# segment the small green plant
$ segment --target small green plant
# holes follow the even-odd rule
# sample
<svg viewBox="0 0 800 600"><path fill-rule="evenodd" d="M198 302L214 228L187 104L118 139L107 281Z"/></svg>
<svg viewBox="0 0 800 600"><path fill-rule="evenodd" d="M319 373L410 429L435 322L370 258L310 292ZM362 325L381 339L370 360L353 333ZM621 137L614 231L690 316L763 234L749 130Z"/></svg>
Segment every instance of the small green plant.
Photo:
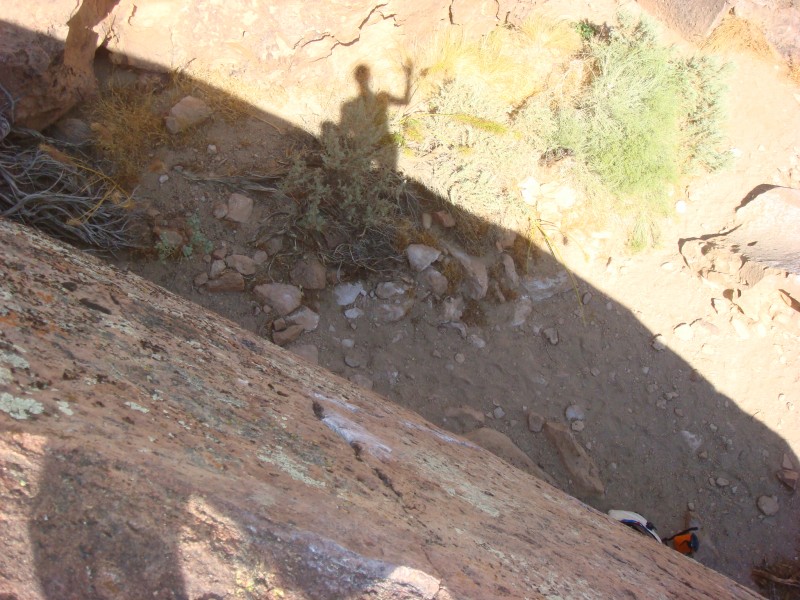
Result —
<svg viewBox="0 0 800 600"><path fill-rule="evenodd" d="M172 242L166 232L162 232L159 237L159 240L155 243L155 248L158 253L158 258L159 262L163 263L177 254L179 247Z"/></svg>
<svg viewBox="0 0 800 600"><path fill-rule="evenodd" d="M187 220L187 226L189 229L190 237L188 246L189 250L187 255L186 244L183 248L183 253L185 257L191 256L193 249L203 254L209 254L213 249L213 242L210 241L201 230L200 218L198 213L193 213Z"/></svg>

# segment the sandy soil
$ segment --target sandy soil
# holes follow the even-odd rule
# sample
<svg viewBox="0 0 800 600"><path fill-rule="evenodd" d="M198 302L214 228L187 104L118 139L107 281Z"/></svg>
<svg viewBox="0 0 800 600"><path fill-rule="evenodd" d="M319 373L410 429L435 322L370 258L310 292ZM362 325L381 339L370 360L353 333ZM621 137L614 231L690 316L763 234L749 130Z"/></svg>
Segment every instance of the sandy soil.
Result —
<svg viewBox="0 0 800 600"><path fill-rule="evenodd" d="M776 325L752 324L744 335L731 326L729 313L716 311L711 302L720 293L706 286L684 264L677 245L681 239L715 233L729 223L741 199L759 183L797 186L800 155L800 89L786 79L777 64L737 55L730 79L731 116L728 135L737 157L731 169L690 182L682 198L687 209L667 222L661 247L633 256L606 250L589 262L567 255L577 275L583 313L572 289L533 303L531 313L521 326L511 326L515 302L481 301L482 318L466 319L466 338L456 329L442 326L443 302L412 288L413 306L405 317L391 324L369 316L381 300L366 295L355 302L367 314L355 320L346 319L329 289L306 293L304 303L320 314L320 325L294 344L315 346L320 365L346 377L366 377L377 391L442 426L458 431L464 428L445 416L446 409L465 405L484 413L486 426L505 433L564 489L601 511L618 508L636 511L650 519L664 535L683 529L685 514L690 507L701 524L699 561L749 586L751 566L782 557L796 557L800 547L800 500L774 478L785 453L796 467L800 462L800 348L797 336ZM166 224L199 210L203 233L219 248L224 241L230 251L251 256L283 207L280 199L253 192L257 205L251 223L235 227L212 217L213 204L225 200L231 191L223 185L188 181L175 166L209 177L224 175L232 164L239 171L280 172L288 148L303 136L286 123L275 127L257 118L232 125L216 118L200 128L193 146L181 152L153 149L167 170L144 173L136 196ZM201 255L163 262L138 256L119 258L118 263L265 336L269 317L260 314L252 292L209 294L193 285L194 277L209 267ZM536 413L548 420L566 423L565 409L573 404L584 412L583 429L573 434L597 464L606 494L593 495L575 485L546 436L528 429L528 413ZM259 268L254 281L279 280L290 266L280 254ZM758 497L775 496L780 510L768 518L758 510ZM532 275L558 270L544 252L532 263ZM675 326L699 322L690 340L675 333ZM556 327L559 341L555 346L540 333ZM651 341L660 333L667 347L656 351ZM367 292L383 279L361 278ZM482 259L491 266L500 256L489 254ZM286 253L293 240L284 238Z"/></svg>

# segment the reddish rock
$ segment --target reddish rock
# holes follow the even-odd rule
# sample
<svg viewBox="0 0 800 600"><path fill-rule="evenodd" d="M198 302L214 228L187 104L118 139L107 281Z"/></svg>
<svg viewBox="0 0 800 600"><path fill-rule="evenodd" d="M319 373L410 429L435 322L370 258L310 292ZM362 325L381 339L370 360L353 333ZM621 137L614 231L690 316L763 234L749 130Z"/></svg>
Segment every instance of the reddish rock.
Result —
<svg viewBox="0 0 800 600"><path fill-rule="evenodd" d="M234 269L238 272L245 276L251 276L255 274L256 270L256 264L250 257L243 255L236 254L226 257L225 262L227 266Z"/></svg>
<svg viewBox="0 0 800 600"><path fill-rule="evenodd" d="M273 283L269 284L263 284L255 287L253 291L260 302L268 305L280 315L284 317L299 307L302 299L302 292L298 287L286 284L278 283Z"/></svg>
<svg viewBox="0 0 800 600"><path fill-rule="evenodd" d="M237 223L246 223L252 215L254 203L252 199L242 194L234 193L228 198L227 207L227 212L224 218L229 221Z"/></svg>
<svg viewBox="0 0 800 600"><path fill-rule="evenodd" d="M439 225L444 228L452 228L456 226L456 222L452 214L447 211L438 211L433 213L433 218L435 222Z"/></svg>
<svg viewBox="0 0 800 600"><path fill-rule="evenodd" d="M554 483L551 477L544 471L507 436L500 432L486 427L482 427L465 435L465 437L501 458L515 467L542 480Z"/></svg>
<svg viewBox="0 0 800 600"><path fill-rule="evenodd" d="M288 325L285 329L273 331L272 338L274 343L279 346L284 346L298 339L306 329L301 325Z"/></svg>
<svg viewBox="0 0 800 600"><path fill-rule="evenodd" d="M200 99L192 96L186 96L171 108L169 114L165 119L165 125L168 131L173 134L179 133L199 124L205 121L211 116L212 112L206 103Z"/></svg>
<svg viewBox="0 0 800 600"><path fill-rule="evenodd" d="M604 485L599 475L599 469L583 447L577 442L571 432L562 425L551 422L547 422L544 427L544 431L548 439L557 451L562 462L580 490L584 493L595 495L602 495L605 491Z"/></svg>
<svg viewBox="0 0 800 600"><path fill-rule="evenodd" d="M313 257L309 257L298 261L293 268L290 275L292 283L304 289L317 290L322 290L326 288L327 282L327 272L324 265L318 259Z"/></svg>
<svg viewBox="0 0 800 600"><path fill-rule="evenodd" d="M223 273L216 279L212 279L206 284L205 289L210 292L242 292L245 287L245 282L243 276L237 272L228 270Z"/></svg>

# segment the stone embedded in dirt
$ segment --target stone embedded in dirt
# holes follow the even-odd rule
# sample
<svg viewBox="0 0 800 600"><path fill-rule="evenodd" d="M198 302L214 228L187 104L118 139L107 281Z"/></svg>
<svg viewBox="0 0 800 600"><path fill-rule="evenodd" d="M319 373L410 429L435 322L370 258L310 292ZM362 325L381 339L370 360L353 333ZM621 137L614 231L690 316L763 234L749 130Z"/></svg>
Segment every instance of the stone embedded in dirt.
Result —
<svg viewBox="0 0 800 600"><path fill-rule="evenodd" d="M509 437L498 431L485 427L483 427L464 435L467 439L480 446L516 467L537 477L553 485L555 484L554 480L518 447L514 443Z"/></svg>
<svg viewBox="0 0 800 600"><path fill-rule="evenodd" d="M273 331L272 336L273 343L280 346L284 346L298 339L304 331L303 325L291 325L280 331Z"/></svg>
<svg viewBox="0 0 800 600"><path fill-rule="evenodd" d="M227 205L227 213L224 219L237 223L246 223L252 215L254 203L252 199L242 194L234 193L228 198Z"/></svg>
<svg viewBox="0 0 800 600"><path fill-rule="evenodd" d="M447 211L442 210L434 212L432 216L434 221L443 228L451 228L455 227L456 223L455 219L452 214Z"/></svg>
<svg viewBox="0 0 800 600"><path fill-rule="evenodd" d="M779 505L776 496L771 496L761 495L757 500L757 505L760 511L766 516L774 516L779 510Z"/></svg>
<svg viewBox="0 0 800 600"><path fill-rule="evenodd" d="M157 227L154 228L154 232L160 243L171 248L181 248L185 243L185 239L182 233L174 229Z"/></svg>
<svg viewBox="0 0 800 600"><path fill-rule="evenodd" d="M751 337L749 327L747 322L743 318L735 317L730 321L733 328L739 338L743 340L747 340Z"/></svg>
<svg viewBox="0 0 800 600"><path fill-rule="evenodd" d="M364 311L357 307L352 307L344 311L344 316L350 320L354 320L359 318L364 315Z"/></svg>
<svg viewBox="0 0 800 600"><path fill-rule="evenodd" d="M352 368L356 368L360 367L366 363L366 357L361 351L353 349L345 354L344 361L346 365Z"/></svg>
<svg viewBox="0 0 800 600"><path fill-rule="evenodd" d="M510 327L519 327L525 324L533 309L533 304L527 296L523 296L517 300L514 306L514 312L509 324Z"/></svg>
<svg viewBox="0 0 800 600"><path fill-rule="evenodd" d="M295 264L291 271L290 275L292 283L305 289L316 290L322 290L326 288L327 282L327 272L325 267L320 260L314 257L309 257L300 260Z"/></svg>
<svg viewBox="0 0 800 600"><path fill-rule="evenodd" d="M442 321L447 322L456 322L460 320L463 314L464 308L464 299L457 295L456 297L447 297L442 304Z"/></svg>
<svg viewBox="0 0 800 600"><path fill-rule="evenodd" d="M481 412L469 406L464 405L457 407L447 407L444 411L444 415L447 420L448 429L457 433L463 433L474 430L484 425L485 421L485 415Z"/></svg>
<svg viewBox="0 0 800 600"><path fill-rule="evenodd" d="M372 390L374 385L373 381L368 377L360 373L355 373L348 377L348 380L357 385L368 390Z"/></svg>
<svg viewBox="0 0 800 600"><path fill-rule="evenodd" d="M65 117L56 122L51 129L51 136L57 140L76 145L83 145L89 143L92 137L92 131L90 125L84 121L80 119L72 117Z"/></svg>
<svg viewBox="0 0 800 600"><path fill-rule="evenodd" d="M376 287L375 293L378 298L385 300L392 298L392 297L405 294L408 289L406 285L400 282L390 281L392 282L381 282Z"/></svg>
<svg viewBox="0 0 800 600"><path fill-rule="evenodd" d="M542 431L545 423L544 417L534 412L529 412L527 418L527 424L529 431L533 432L538 433Z"/></svg>
<svg viewBox="0 0 800 600"><path fill-rule="evenodd" d="M228 253L228 249L226 241L222 241L218 247L214 249L211 253L211 257L216 260L222 260L226 257Z"/></svg>
<svg viewBox="0 0 800 600"><path fill-rule="evenodd" d="M196 287L200 287L204 285L209 281L209 275L205 272L201 272L194 277L193 282Z"/></svg>
<svg viewBox="0 0 800 600"><path fill-rule="evenodd" d="M516 289L519 285L520 281L516 269L513 258L509 254L503 253L501 256L501 261L503 268L503 283L507 288Z"/></svg>
<svg viewBox="0 0 800 600"><path fill-rule="evenodd" d="M252 257L253 262L257 265L265 264L269 257L268 253L263 250L257 250Z"/></svg>
<svg viewBox="0 0 800 600"><path fill-rule="evenodd" d="M692 452L697 452L703 442L703 438L698 435L692 433L686 430L680 431L681 436L689 447Z"/></svg>
<svg viewBox="0 0 800 600"><path fill-rule="evenodd" d="M492 413L494 418L497 419L502 419L506 414L502 407L497 406L493 409Z"/></svg>
<svg viewBox="0 0 800 600"><path fill-rule="evenodd" d="M794 469L794 466L792 461L788 454L784 453L782 459L781 468L790 470ZM781 400L781 398L778 399ZM781 396L783 395L782 393Z"/></svg>
<svg viewBox="0 0 800 600"><path fill-rule="evenodd" d="M570 423L570 429L575 432L582 432L585 428L585 422L583 421L574 421Z"/></svg>
<svg viewBox="0 0 800 600"><path fill-rule="evenodd" d="M576 404L572 404L566 408L565 412L565 416L568 421L581 421L585 420L585 412L583 408Z"/></svg>
<svg viewBox="0 0 800 600"><path fill-rule="evenodd" d="M407 301L395 304L384 303L375 307L375 317L381 321L389 323L398 321L406 315L413 305L413 300L407 300Z"/></svg>
<svg viewBox="0 0 800 600"><path fill-rule="evenodd" d="M319 351L316 345L310 344L297 344L288 348L291 352L303 358L314 365L319 364Z"/></svg>
<svg viewBox="0 0 800 600"><path fill-rule="evenodd" d="M205 289L210 292L239 292L244 291L245 283L243 276L239 272L227 270L217 278L211 280L206 284Z"/></svg>
<svg viewBox="0 0 800 600"><path fill-rule="evenodd" d="M776 475L779 481L789 490L794 491L797 487L800 475L797 470L783 468L777 471Z"/></svg>
<svg viewBox="0 0 800 600"><path fill-rule="evenodd" d="M667 346L665 342L664 336L660 334L656 334L651 342L651 346L657 351L664 351Z"/></svg>
<svg viewBox="0 0 800 600"><path fill-rule="evenodd" d="M333 290L335 300L338 306L346 306L354 303L359 296L366 294L362 283L360 281L355 283L343 283L336 286Z"/></svg>
<svg viewBox="0 0 800 600"><path fill-rule="evenodd" d="M428 267L421 272L417 280L424 286L428 288L437 296L441 297L447 292L449 285L447 278L436 269L432 267Z"/></svg>
<svg viewBox="0 0 800 600"><path fill-rule="evenodd" d="M717 477L714 481L716 486L721 487L727 487L730 485L730 481L727 479L723 477Z"/></svg>
<svg viewBox="0 0 800 600"><path fill-rule="evenodd" d="M604 485L599 475L599 469L583 447L577 442L570 431L561 425L547 421L544 428L545 433L548 439L558 452L562 462L577 486L586 493L600 495L604 494Z"/></svg>
<svg viewBox="0 0 800 600"><path fill-rule="evenodd" d="M212 216L217 219L224 219L228 213L228 209L227 204L221 202L217 202L219 203L214 204L212 211Z"/></svg>
<svg viewBox="0 0 800 600"><path fill-rule="evenodd" d="M692 328L689 324L685 323L681 323L675 327L673 331L678 338L684 341L689 341L693 338L694 334Z"/></svg>
<svg viewBox="0 0 800 600"><path fill-rule="evenodd" d="M314 330L318 327L320 316L308 307L302 306L284 318L285 322L289 325L301 325L307 333Z"/></svg>
<svg viewBox="0 0 800 600"><path fill-rule="evenodd" d="M213 260L209 268L209 278L213 280L218 278L226 270L227 266L225 260Z"/></svg>
<svg viewBox="0 0 800 600"><path fill-rule="evenodd" d="M283 236L276 236L270 238L265 242L263 243L262 248L270 257L275 255L283 249L284 240Z"/></svg>
<svg viewBox="0 0 800 600"><path fill-rule="evenodd" d="M557 329L553 327L549 327L542 330L542 334L548 341L552 345L557 345L559 342L559 337Z"/></svg>
<svg viewBox="0 0 800 600"><path fill-rule="evenodd" d="M229 256L225 260L226 264L240 273L245 276L251 276L255 274L256 270L256 264L250 257L239 254L234 254Z"/></svg>
<svg viewBox="0 0 800 600"><path fill-rule="evenodd" d="M503 228L498 234L496 242L496 247L501 251L513 248L514 245L518 236L516 232L510 229Z"/></svg>
<svg viewBox="0 0 800 600"><path fill-rule="evenodd" d="M563 292L567 291L571 288L571 284L568 273L565 270L561 269L551 276L541 275L526 275L521 278L521 285L528 293L528 295L532 301L537 302L543 301Z"/></svg>
<svg viewBox="0 0 800 600"><path fill-rule="evenodd" d="M451 246L449 249L453 257L457 259L462 266L464 271L464 276L462 284L465 296L476 301L485 298L489 285L488 273L485 265L481 260Z"/></svg>
<svg viewBox="0 0 800 600"><path fill-rule="evenodd" d="M426 212L422 214L421 219L422 227L427 230L431 228L433 222L433 218L431 214Z"/></svg>
<svg viewBox="0 0 800 600"><path fill-rule="evenodd" d="M170 133L175 134L183 131L208 119L211 115L212 111L204 101L198 98L191 96L187 96L182 99L170 109L169 114L165 119L165 126Z"/></svg>
<svg viewBox="0 0 800 600"><path fill-rule="evenodd" d="M406 254L410 265L415 271L420 272L424 270L440 258L442 252L435 248L421 244L411 244L406 249Z"/></svg>
<svg viewBox="0 0 800 600"><path fill-rule="evenodd" d="M486 345L486 341L477 335L475 334L470 334L467 339L471 345L479 349L483 349Z"/></svg>
<svg viewBox="0 0 800 600"><path fill-rule="evenodd" d="M272 283L270 284L263 284L255 287L253 291L260 302L268 305L280 315L285 316L292 312L300 306L302 297L302 292L298 287L287 284L279 283Z"/></svg>

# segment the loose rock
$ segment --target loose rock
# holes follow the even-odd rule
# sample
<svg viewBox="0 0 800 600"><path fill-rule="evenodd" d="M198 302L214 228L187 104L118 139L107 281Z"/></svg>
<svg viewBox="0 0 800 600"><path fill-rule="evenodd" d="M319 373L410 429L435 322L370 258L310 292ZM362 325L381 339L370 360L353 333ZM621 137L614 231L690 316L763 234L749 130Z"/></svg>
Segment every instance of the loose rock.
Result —
<svg viewBox="0 0 800 600"><path fill-rule="evenodd" d="M776 514L779 510L779 505L776 497L763 495L758 498L757 503L759 510L766 516L772 516Z"/></svg>
<svg viewBox="0 0 800 600"><path fill-rule="evenodd" d="M447 420L448 429L457 433L464 433L483 426L485 422L485 417L483 413L469 406L460 406L458 407L449 407L445 409L444 414Z"/></svg>
<svg viewBox="0 0 800 600"><path fill-rule="evenodd" d="M251 276L255 274L256 270L256 264L250 257L239 254L235 254L228 256L225 260L225 264L245 276Z"/></svg>
<svg viewBox="0 0 800 600"><path fill-rule="evenodd" d="M209 281L209 277L207 273L201 272L195 276L193 282L196 287L200 287L204 285Z"/></svg>
<svg viewBox="0 0 800 600"><path fill-rule="evenodd" d="M502 407L497 406L493 409L492 413L494 418L497 419L502 419L506 414Z"/></svg>
<svg viewBox="0 0 800 600"><path fill-rule="evenodd" d="M213 280L218 278L226 269L226 262L223 260L213 260L209 268L209 278Z"/></svg>
<svg viewBox="0 0 800 600"><path fill-rule="evenodd" d="M585 412L583 408L575 404L574 404L567 407L565 411L565 415L568 421L583 421L585 418Z"/></svg>
<svg viewBox="0 0 800 600"><path fill-rule="evenodd" d="M292 283L305 289L316 290L324 290L327 284L327 274L326 269L320 260L314 257L309 257L301 260L296 263L291 271L290 276Z"/></svg>
<svg viewBox="0 0 800 600"><path fill-rule="evenodd" d="M284 318L286 322L291 325L299 325L303 327L304 331L309 332L314 330L318 327L320 316L308 307L302 306Z"/></svg>
<svg viewBox="0 0 800 600"><path fill-rule="evenodd" d="M364 315L364 311L357 307L353 307L344 311L344 315L347 319L354 320Z"/></svg>
<svg viewBox="0 0 800 600"><path fill-rule="evenodd" d="M604 485L599 475L599 469L583 447L576 441L571 432L561 425L547 421L544 428L545 434L557 451L565 467L579 488L590 494L602 495L604 491Z"/></svg>
<svg viewBox="0 0 800 600"><path fill-rule="evenodd" d="M364 355L359 351L355 350L351 350L345 355L344 360L346 365L352 368L357 368L365 364L366 360Z"/></svg>
<svg viewBox="0 0 800 600"><path fill-rule="evenodd" d="M447 292L449 285L448 279L433 267L428 267L422 271L419 277L419 280L422 285L428 287L437 296L442 296Z"/></svg>
<svg viewBox="0 0 800 600"><path fill-rule="evenodd" d="M420 272L426 269L441 256L441 252L435 248L420 244L411 244L406 249L406 254L410 265L415 271Z"/></svg>
<svg viewBox="0 0 800 600"><path fill-rule="evenodd" d="M557 345L559 342L559 338L557 330L553 327L549 327L542 330L542 335L548 340L551 345Z"/></svg>
<svg viewBox="0 0 800 600"><path fill-rule="evenodd" d="M545 419L540 415L533 412L528 413L527 421L528 429L532 432L536 433L541 432L543 428L545 423Z"/></svg>
<svg viewBox="0 0 800 600"><path fill-rule="evenodd" d="M407 286L401 282L385 282L379 283L376 287L375 293L378 298L385 300L392 298L392 297L405 294L407 290Z"/></svg>
<svg viewBox="0 0 800 600"><path fill-rule="evenodd" d="M206 103L200 99L192 96L186 96L171 108L169 114L165 119L165 126L170 133L176 134L185 130L206 120L211 116L212 112Z"/></svg>
<svg viewBox="0 0 800 600"><path fill-rule="evenodd" d="M281 316L286 316L300 306L302 296L302 292L298 287L286 284L278 283L272 283L270 284L263 284L255 287L253 291L257 298L263 303L267 304Z"/></svg>
<svg viewBox="0 0 800 600"><path fill-rule="evenodd" d="M523 296L515 303L513 316L509 324L510 327L519 327L525 324L526 321L532 312L533 308L533 304L529 298L525 296Z"/></svg>
<svg viewBox="0 0 800 600"><path fill-rule="evenodd" d="M381 321L389 323L399 321L406 315L413 305L413 301L409 300L410 301L396 304L380 304L375 309L375 316Z"/></svg>
<svg viewBox="0 0 800 600"><path fill-rule="evenodd" d="M298 344L289 348L293 353L305 359L312 364L319 364L319 352L317 346L310 344Z"/></svg>
<svg viewBox="0 0 800 600"><path fill-rule="evenodd" d="M554 485L554 480L545 472L505 435L498 431L483 427L465 435L466 438L516 467Z"/></svg>
<svg viewBox="0 0 800 600"><path fill-rule="evenodd" d="M364 375L360 373L353 373L348 379L355 384L359 386L368 390L372 390L374 385L372 380Z"/></svg>
<svg viewBox="0 0 800 600"><path fill-rule="evenodd" d="M471 256L455 248L450 248L451 254L457 259L464 269L464 278L463 282L464 294L469 298L475 300L480 300L484 298L488 290L489 284L488 273L485 265L480 259Z"/></svg>
<svg viewBox="0 0 800 600"><path fill-rule="evenodd" d="M229 221L240 223L246 223L252 215L253 209L253 200L245 195L234 193L228 198L227 213L224 218Z"/></svg>
<svg viewBox="0 0 800 600"><path fill-rule="evenodd" d="M360 295L364 295L365 291L361 282L354 283L343 283L336 286L333 291L335 300L338 306L346 306L352 304Z"/></svg>
<svg viewBox="0 0 800 600"><path fill-rule="evenodd" d="M662 334L658 334L652 339L651 346L657 351L663 351L667 348L664 338Z"/></svg>
<svg viewBox="0 0 800 600"><path fill-rule="evenodd" d="M292 325L280 331L273 331L272 337L275 344L280 346L284 346L298 339L302 334L304 330L303 326L299 325Z"/></svg>
<svg viewBox="0 0 800 600"><path fill-rule="evenodd" d="M245 283L243 276L239 273L234 271L226 271L216 279L211 280L206 284L205 288L207 291L216 293L221 292L240 292L244 291Z"/></svg>

